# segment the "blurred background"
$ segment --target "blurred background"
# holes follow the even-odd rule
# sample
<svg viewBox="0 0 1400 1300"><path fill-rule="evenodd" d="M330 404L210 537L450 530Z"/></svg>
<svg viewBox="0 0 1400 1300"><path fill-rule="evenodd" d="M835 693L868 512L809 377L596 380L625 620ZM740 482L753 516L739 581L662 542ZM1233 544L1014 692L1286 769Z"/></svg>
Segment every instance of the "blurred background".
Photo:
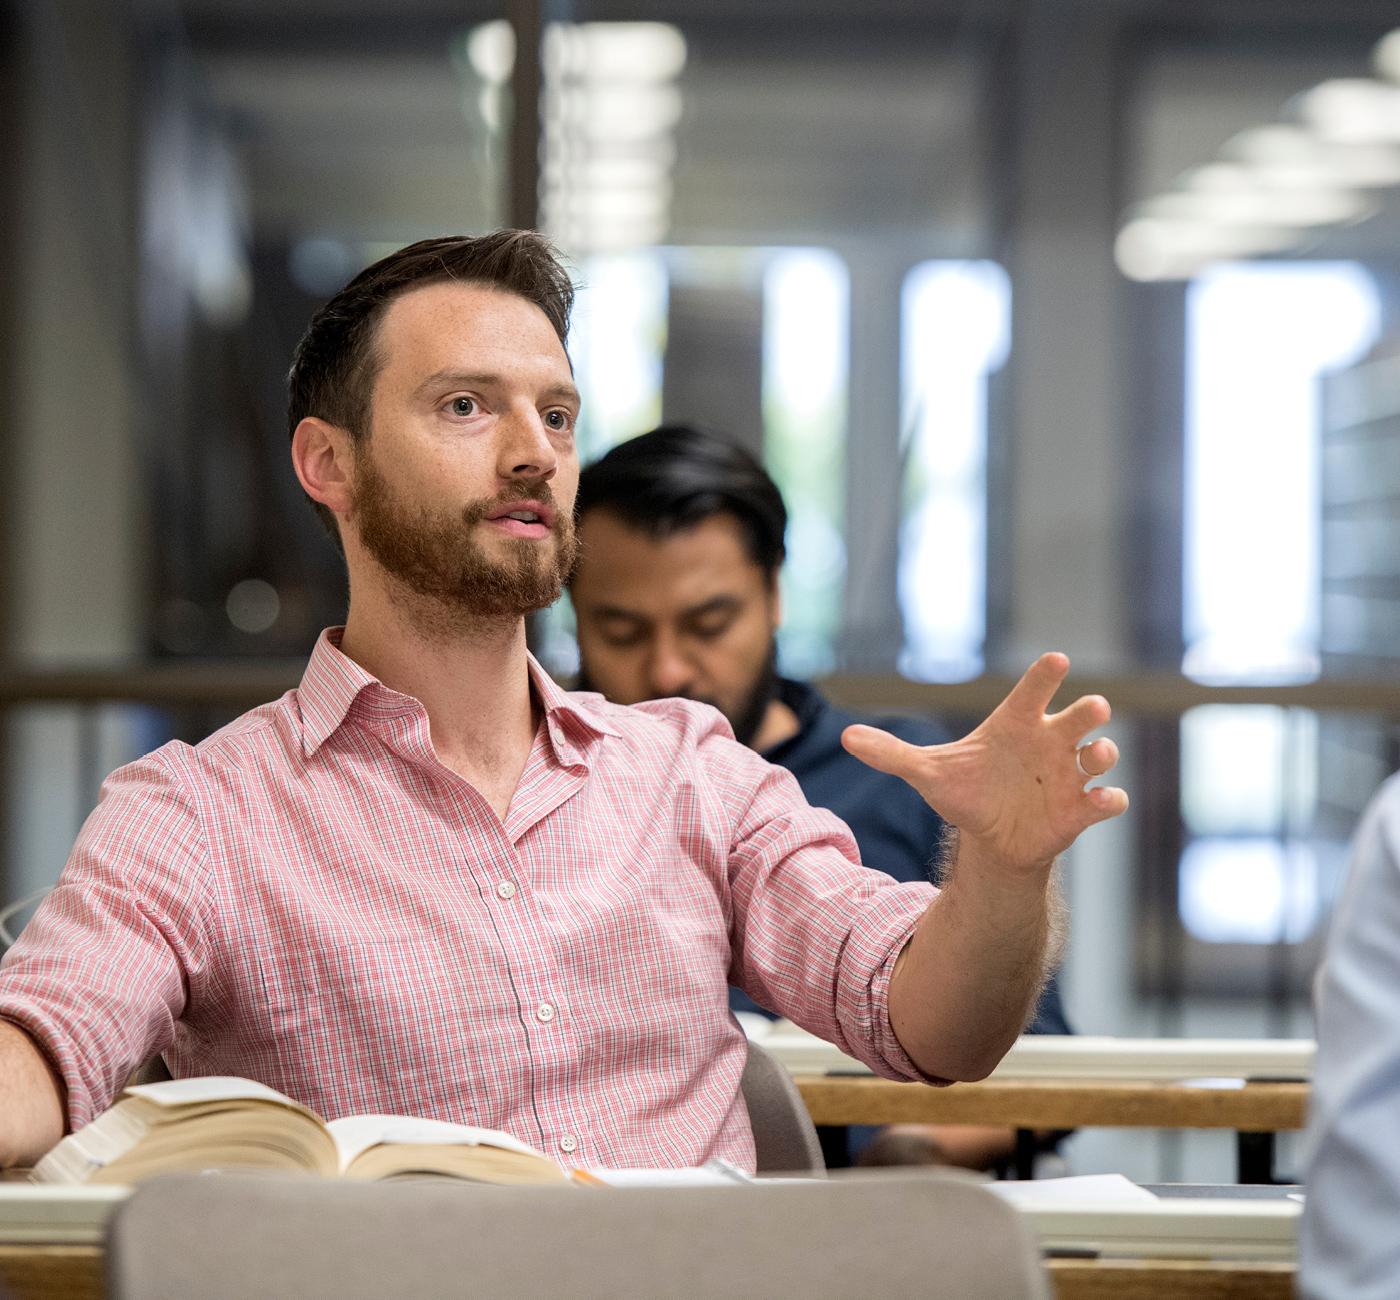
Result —
<svg viewBox="0 0 1400 1300"><path fill-rule="evenodd" d="M1110 695L1133 811L1077 844L1065 864L1074 926L1064 980L1067 1009L1082 1033L1310 1036L1309 985L1356 816L1400 754L1400 12L1379 0L714 0L489 5L471 0L0 0L0 399L4 404L0 530L0 901L19 901L53 881L108 769L177 735L190 741L294 683L319 629L343 616L344 573L287 466L284 373L309 313L351 274L390 248L427 235L538 223L570 254L582 288L571 349L585 401L584 458L666 418L726 428L761 451L792 510L782 662L848 704L977 719L1038 651L1069 651L1080 686ZM1080 1133L1066 1150L1075 1173L1115 1168L1147 1181L1233 1177L1229 1134ZM536 651L566 679L577 659L564 606L536 620ZM1279 1172L1297 1172L1293 1143L1283 1142Z"/></svg>

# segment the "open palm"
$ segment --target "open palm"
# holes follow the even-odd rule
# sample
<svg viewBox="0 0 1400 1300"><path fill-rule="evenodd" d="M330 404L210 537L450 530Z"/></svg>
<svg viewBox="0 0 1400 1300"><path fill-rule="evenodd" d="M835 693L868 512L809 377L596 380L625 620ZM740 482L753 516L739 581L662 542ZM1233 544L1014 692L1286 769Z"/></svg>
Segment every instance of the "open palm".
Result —
<svg viewBox="0 0 1400 1300"><path fill-rule="evenodd" d="M842 735L845 748L868 765L903 778L965 839L972 838L979 852L1013 871L1043 869L1087 827L1120 814L1129 806L1125 791L1112 787L1085 788L1087 780L1108 773L1118 760L1117 746L1105 737L1079 748L1086 734L1109 721L1110 707L1101 696L1084 696L1056 714L1046 712L1068 670L1070 661L1061 653L1041 655L989 717L962 740L928 747L913 746L875 727L853 726Z"/></svg>

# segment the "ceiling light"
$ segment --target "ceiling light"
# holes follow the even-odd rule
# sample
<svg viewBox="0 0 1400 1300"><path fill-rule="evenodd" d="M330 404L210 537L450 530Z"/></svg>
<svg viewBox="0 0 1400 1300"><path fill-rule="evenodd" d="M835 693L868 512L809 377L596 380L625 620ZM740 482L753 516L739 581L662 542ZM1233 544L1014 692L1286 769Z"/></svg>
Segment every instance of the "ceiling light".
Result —
<svg viewBox="0 0 1400 1300"><path fill-rule="evenodd" d="M1262 186L1237 190L1189 191L1166 194L1141 205L1140 215L1171 221L1200 222L1211 224L1305 228L1352 223L1374 214L1376 207L1353 192L1335 189L1297 189L1272 190Z"/></svg>
<svg viewBox="0 0 1400 1300"><path fill-rule="evenodd" d="M602 222L617 220L627 221L664 216L669 207L671 197L670 184L662 186L621 189L578 189L547 192L551 209L566 218L580 218Z"/></svg>
<svg viewBox="0 0 1400 1300"><path fill-rule="evenodd" d="M1400 183L1400 149L1380 144L1341 143L1323 140L1300 127L1282 124L1248 129L1227 140L1221 149L1222 156L1248 167L1278 177L1312 174L1326 185L1363 188L1384 188Z"/></svg>
<svg viewBox="0 0 1400 1300"><path fill-rule="evenodd" d="M1379 75L1386 77L1393 81L1400 82L1400 28L1384 36L1375 48L1373 55L1373 64Z"/></svg>
<svg viewBox="0 0 1400 1300"><path fill-rule="evenodd" d="M1310 129L1323 140L1345 143L1371 143L1400 142L1400 86L1360 78L1327 80L1304 94L1298 102L1298 115Z"/></svg>
<svg viewBox="0 0 1400 1300"><path fill-rule="evenodd" d="M472 29L467 38L466 46L469 63L480 78L492 85L501 85L509 80L513 71L516 49L515 32L507 20L499 19L480 24Z"/></svg>
<svg viewBox="0 0 1400 1300"><path fill-rule="evenodd" d="M1298 246L1299 231L1264 225L1216 224L1139 216L1124 225L1115 242L1115 258L1121 271L1130 278L1141 281L1188 279L1213 262L1283 251Z"/></svg>
<svg viewBox="0 0 1400 1300"><path fill-rule="evenodd" d="M570 186L583 186L595 188L632 188L669 182L669 164L667 160L639 155L604 155L578 158L548 156L544 168L544 180L547 185Z"/></svg>
<svg viewBox="0 0 1400 1300"><path fill-rule="evenodd" d="M551 24L545 33L544 55L547 69L553 74L600 82L654 82L673 80L683 70L687 55L686 41L679 29L670 24L649 22L596 22L579 24Z"/></svg>
<svg viewBox="0 0 1400 1300"><path fill-rule="evenodd" d="M668 133L678 124L682 111L682 96L674 85L607 85L576 85L565 87L546 97L545 113L548 118L557 118L568 128L585 136L613 140L630 140Z"/></svg>
<svg viewBox="0 0 1400 1300"><path fill-rule="evenodd" d="M1232 162L1210 164L1186 173L1182 179L1186 192L1179 207L1205 215L1205 219L1248 224L1311 226L1353 223L1375 214L1376 205L1339 181L1324 163L1310 159L1292 142L1280 148L1281 141L1241 141L1238 137L1222 152L1259 157L1261 161L1250 165Z"/></svg>

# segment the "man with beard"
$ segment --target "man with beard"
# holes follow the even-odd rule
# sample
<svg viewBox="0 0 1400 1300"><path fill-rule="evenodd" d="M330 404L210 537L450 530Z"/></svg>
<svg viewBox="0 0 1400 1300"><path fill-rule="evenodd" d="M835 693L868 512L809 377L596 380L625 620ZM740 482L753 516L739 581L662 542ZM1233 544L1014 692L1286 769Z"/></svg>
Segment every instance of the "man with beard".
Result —
<svg viewBox="0 0 1400 1300"><path fill-rule="evenodd" d="M937 853L946 829L937 812L910 786L866 765L842 747L841 735L852 724L871 723L915 746L939 745L951 737L929 722L912 718L860 719L835 707L809 684L778 676L776 635L780 624L779 574L785 555L786 508L776 485L753 455L728 440L685 425L661 427L621 443L581 473L576 511L583 548L571 584L581 662L578 686L626 704L672 695L708 702L725 714L737 739L793 773L809 803L835 812L851 829L864 862L904 881L937 881ZM854 1133L860 1163L947 1163L986 1169L1009 1159L1015 1134L995 1127L901 1125ZM1028 1033L1070 1033L1052 974ZM829 1164L845 1163L841 1133L822 1133ZM730 992L734 1010L767 1013L738 988Z"/></svg>
<svg viewBox="0 0 1400 1300"><path fill-rule="evenodd" d="M1069 663L1046 654L968 740L930 751L860 728L846 742L876 767L903 775L962 828L953 876L942 892L861 869L845 826L804 802L789 775L737 743L710 707L676 699L631 708L561 691L527 654L522 616L556 598L572 557L578 399L565 346L573 287L546 241L529 232L413 244L363 271L314 316L289 375L292 460L304 490L335 528L351 578L347 622L319 638L299 687L191 747L175 741L110 776L58 882L0 969L0 1163L28 1160L105 1108L134 1066L159 1052L175 1077L238 1074L269 1084L328 1117L370 1112L423 1116L504 1129L572 1164L683 1166L718 1157L752 1168L754 1147L739 1083L748 1049L727 1007L726 978L894 1078L957 1079L984 1076L1012 1042L1037 992L1053 931L1055 858L1081 831L1127 807L1121 790L1084 788L1117 760L1111 741L1080 742L1109 715L1097 696L1046 714Z"/></svg>

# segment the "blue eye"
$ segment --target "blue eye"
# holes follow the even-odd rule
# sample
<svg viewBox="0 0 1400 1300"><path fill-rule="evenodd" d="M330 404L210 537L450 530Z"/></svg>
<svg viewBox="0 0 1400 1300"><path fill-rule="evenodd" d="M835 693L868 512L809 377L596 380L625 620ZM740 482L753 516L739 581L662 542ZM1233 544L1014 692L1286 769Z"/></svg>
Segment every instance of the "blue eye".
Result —
<svg viewBox="0 0 1400 1300"><path fill-rule="evenodd" d="M451 401L450 406L453 414L466 417L474 413L476 406L474 399L469 397L456 397Z"/></svg>

